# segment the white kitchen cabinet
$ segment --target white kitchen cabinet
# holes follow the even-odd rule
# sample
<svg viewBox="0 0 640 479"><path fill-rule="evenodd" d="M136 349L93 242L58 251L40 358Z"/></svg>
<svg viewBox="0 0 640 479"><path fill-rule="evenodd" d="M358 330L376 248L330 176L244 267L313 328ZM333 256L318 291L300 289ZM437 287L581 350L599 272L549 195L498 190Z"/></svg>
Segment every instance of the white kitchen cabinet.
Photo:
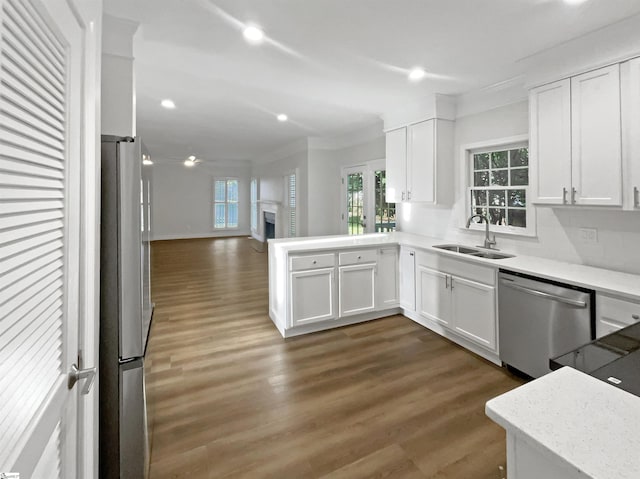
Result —
<svg viewBox="0 0 640 479"><path fill-rule="evenodd" d="M575 204L584 205L613 205L618 206L622 204L622 177L620 75L619 65L616 64L571 78L572 134L572 199Z"/></svg>
<svg viewBox="0 0 640 479"><path fill-rule="evenodd" d="M622 159L621 94L619 65L613 65L533 89L530 93L530 159L531 183L534 203L563 205L568 204L600 206L620 206L622 202Z"/></svg>
<svg viewBox="0 0 640 479"><path fill-rule="evenodd" d="M497 325L495 275L494 269L428 253L420 252L417 257L417 310L420 316L443 326L468 340L495 352L497 347Z"/></svg>
<svg viewBox="0 0 640 479"><path fill-rule="evenodd" d="M386 201L393 203L398 203L405 200L407 185L407 160L407 128L400 128L386 133Z"/></svg>
<svg viewBox="0 0 640 479"><path fill-rule="evenodd" d="M456 332L492 350L496 350L496 287L458 277L452 276L450 280L450 285L452 296L452 316L454 320L454 327Z"/></svg>
<svg viewBox="0 0 640 479"><path fill-rule="evenodd" d="M417 267L418 313L422 316L446 326L451 327L452 316L451 311L452 306L449 285L450 276L448 274L419 265Z"/></svg>
<svg viewBox="0 0 640 479"><path fill-rule="evenodd" d="M361 264L339 267L339 315L342 317L370 312L376 310L375 295L375 289L376 263Z"/></svg>
<svg viewBox="0 0 640 479"><path fill-rule="evenodd" d="M375 285L376 292L375 296L377 309L386 309L399 306L399 285L398 262L398 250L396 246L391 248L380 248L378 251L377 260L376 281Z"/></svg>
<svg viewBox="0 0 640 479"><path fill-rule="evenodd" d="M530 90L529 97L530 129L529 147L530 165L530 182L535 202L542 204L567 204L571 181L571 97L570 80L566 79Z"/></svg>
<svg viewBox="0 0 640 479"><path fill-rule="evenodd" d="M336 302L335 267L303 271L297 271L290 273L291 301L291 310L292 326L298 326L311 323L336 319Z"/></svg>
<svg viewBox="0 0 640 479"><path fill-rule="evenodd" d="M401 247L400 251L399 272L400 306L404 309L413 312L416 310L416 297L415 274L415 250L410 248Z"/></svg>
<svg viewBox="0 0 640 479"><path fill-rule="evenodd" d="M450 202L453 188L453 122L447 120L431 119L387 132L386 137L386 197L388 202L417 202L433 204L445 204Z"/></svg>
<svg viewBox="0 0 640 479"><path fill-rule="evenodd" d="M598 293L596 297L596 337L599 338L640 321L640 304L635 302L629 301Z"/></svg>
<svg viewBox="0 0 640 479"><path fill-rule="evenodd" d="M628 210L640 210L640 58L636 58L621 65L626 73L622 99L623 109L623 140L626 147L624 151L625 162L624 178L624 207Z"/></svg>

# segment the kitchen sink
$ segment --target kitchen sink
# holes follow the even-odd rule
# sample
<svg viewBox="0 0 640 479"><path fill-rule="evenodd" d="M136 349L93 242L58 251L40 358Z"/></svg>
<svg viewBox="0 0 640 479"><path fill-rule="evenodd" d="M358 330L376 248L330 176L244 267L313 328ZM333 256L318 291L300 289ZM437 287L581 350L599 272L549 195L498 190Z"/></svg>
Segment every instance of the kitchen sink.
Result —
<svg viewBox="0 0 640 479"><path fill-rule="evenodd" d="M502 259L511 258L515 256L513 255L495 252L485 251L478 251L480 252L472 253L467 253L472 256L483 257L481 258L492 259Z"/></svg>
<svg viewBox="0 0 640 479"><path fill-rule="evenodd" d="M461 245L449 244L445 244L443 245L437 245L433 246L434 248L465 254L472 256L480 257L488 259L496 259L494 260L510 258L514 257L514 255L502 253L498 252L479 249Z"/></svg>
<svg viewBox="0 0 640 479"><path fill-rule="evenodd" d="M464 254L470 254L482 252L475 248L468 247L459 245L437 245L433 247L435 248L442 249L447 251L451 251Z"/></svg>

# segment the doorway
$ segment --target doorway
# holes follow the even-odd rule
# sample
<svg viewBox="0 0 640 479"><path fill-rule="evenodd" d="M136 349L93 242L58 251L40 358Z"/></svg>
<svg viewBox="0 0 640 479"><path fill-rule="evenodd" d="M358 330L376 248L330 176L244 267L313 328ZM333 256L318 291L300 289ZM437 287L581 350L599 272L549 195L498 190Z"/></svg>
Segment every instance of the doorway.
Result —
<svg viewBox="0 0 640 479"><path fill-rule="evenodd" d="M342 224L342 232L351 235L358 235L370 233L394 231L396 226L396 208L395 203L387 203L385 194L386 180L386 169L385 160L375 160L362 165L347 167L342 168L342 212L341 216Z"/></svg>

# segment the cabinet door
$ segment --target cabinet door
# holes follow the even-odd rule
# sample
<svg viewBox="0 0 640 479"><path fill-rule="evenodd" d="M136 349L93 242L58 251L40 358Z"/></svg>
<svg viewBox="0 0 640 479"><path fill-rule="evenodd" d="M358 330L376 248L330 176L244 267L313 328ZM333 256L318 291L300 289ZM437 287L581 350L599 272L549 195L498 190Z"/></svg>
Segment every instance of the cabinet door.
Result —
<svg viewBox="0 0 640 479"><path fill-rule="evenodd" d="M391 203L397 203L405 200L407 171L406 173L407 151L407 128L400 128L386 133L386 200Z"/></svg>
<svg viewBox="0 0 640 479"><path fill-rule="evenodd" d="M451 315L451 295L449 289L449 275L418 265L417 270L417 279L418 283L417 294L418 310L419 314L427 318L450 327Z"/></svg>
<svg viewBox="0 0 640 479"><path fill-rule="evenodd" d="M334 319L336 318L335 298L335 268L327 268L309 271L294 272L290 274L291 284L291 302L292 326L297 326L305 324Z"/></svg>
<svg viewBox="0 0 640 479"><path fill-rule="evenodd" d="M530 139L529 143L530 153L530 179L533 202L544 204L565 204L569 199L568 195L571 190L571 97L570 80L566 79L536 88L531 91L529 96L530 114Z"/></svg>
<svg viewBox="0 0 640 479"><path fill-rule="evenodd" d="M596 300L596 337L599 338L640 321L640 304L611 297L604 295L598 294Z"/></svg>
<svg viewBox="0 0 640 479"><path fill-rule="evenodd" d="M629 77L628 88L626 92L628 94L623 102L628 114L626 117L627 123L623 126L628 146L626 162L627 168L626 195L627 201L627 209L637 210L640 209L640 58L636 58L628 62L629 72Z"/></svg>
<svg viewBox="0 0 640 479"><path fill-rule="evenodd" d="M375 271L376 267L375 263L361 265L345 266L339 268L339 315L341 317L370 312L375 310Z"/></svg>
<svg viewBox="0 0 640 479"><path fill-rule="evenodd" d="M400 306L405 309L411 311L416 311L416 305L415 262L415 251L401 247L400 257L399 272Z"/></svg>
<svg viewBox="0 0 640 479"><path fill-rule="evenodd" d="M408 126L407 179L407 200L417 202L436 203L436 195L435 133L435 120L429 120Z"/></svg>
<svg viewBox="0 0 640 479"><path fill-rule="evenodd" d="M496 304L495 287L453 276L451 283L453 314L453 325L456 332L473 341L492 350L496 350Z"/></svg>
<svg viewBox="0 0 640 479"><path fill-rule="evenodd" d="M395 248L381 248L378 252L376 276L376 305L377 309L386 309L398 306L399 300L398 250Z"/></svg>
<svg viewBox="0 0 640 479"><path fill-rule="evenodd" d="M622 205L621 113L619 64L607 67L571 78L572 130L572 177L574 191L572 195L574 203L584 205Z"/></svg>

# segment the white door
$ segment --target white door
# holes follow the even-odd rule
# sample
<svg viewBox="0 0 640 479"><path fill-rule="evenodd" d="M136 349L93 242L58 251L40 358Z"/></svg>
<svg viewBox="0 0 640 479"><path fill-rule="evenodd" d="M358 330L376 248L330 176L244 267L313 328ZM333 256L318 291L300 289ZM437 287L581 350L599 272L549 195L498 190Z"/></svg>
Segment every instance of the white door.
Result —
<svg viewBox="0 0 640 479"><path fill-rule="evenodd" d="M531 160L529 164L531 188L533 195L533 202L543 204L565 204L570 201L568 196L571 190L571 95L570 80L566 79L533 89L529 94L530 116L530 133L529 148Z"/></svg>
<svg viewBox="0 0 640 479"><path fill-rule="evenodd" d="M407 175L407 200L417 202L435 203L436 181L435 152L435 120L428 120L416 124L410 125L408 132Z"/></svg>
<svg viewBox="0 0 640 479"><path fill-rule="evenodd" d="M573 200L576 204L589 205L622 205L621 109L619 65L610 66L571 78L572 130L572 160Z"/></svg>
<svg viewBox="0 0 640 479"><path fill-rule="evenodd" d="M456 331L471 340L492 350L496 350L496 326L495 287L456 277L452 277L450 286L452 293L453 322Z"/></svg>
<svg viewBox="0 0 640 479"><path fill-rule="evenodd" d="M0 163L0 367L0 472L18 472L22 478L73 478L78 476L76 468L79 455L76 430L79 387L68 390L68 373L78 356L80 232L80 175L82 64L82 30L65 0L0 0Z"/></svg>
<svg viewBox="0 0 640 479"><path fill-rule="evenodd" d="M449 275L420 265L417 266L417 273L418 311L420 315L450 327L451 319L451 296L449 288Z"/></svg>
<svg viewBox="0 0 640 479"><path fill-rule="evenodd" d="M406 167L407 161L407 128L400 128L386 133L386 167L387 171L386 194L387 201L397 203L405 200L407 175Z"/></svg>

